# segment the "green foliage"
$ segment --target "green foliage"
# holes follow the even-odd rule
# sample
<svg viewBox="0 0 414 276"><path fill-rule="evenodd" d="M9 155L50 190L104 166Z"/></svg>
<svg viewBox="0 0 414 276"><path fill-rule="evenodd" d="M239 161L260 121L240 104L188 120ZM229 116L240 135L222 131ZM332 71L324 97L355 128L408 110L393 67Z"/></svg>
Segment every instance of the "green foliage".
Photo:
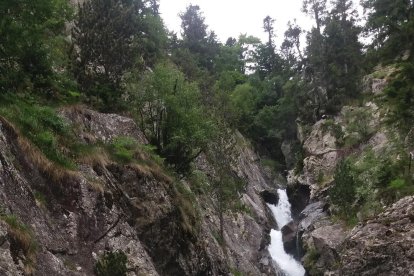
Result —
<svg viewBox="0 0 414 276"><path fill-rule="evenodd" d="M390 196L392 200L396 200L405 196L412 195L414 194L414 187L412 183L412 176L406 176L405 179L398 178L391 181L388 186L388 190L393 194Z"/></svg>
<svg viewBox="0 0 414 276"><path fill-rule="evenodd" d="M207 159L214 169L214 176L211 182L210 194L215 200L215 210L219 218L220 236L224 242L224 215L226 212L245 209L240 203L241 193L245 188L246 184L245 180L240 178L232 169L232 165L235 161L237 149L235 134L231 131L225 123L219 121L218 124L219 130L214 138L215 138L210 144L206 153Z"/></svg>
<svg viewBox="0 0 414 276"><path fill-rule="evenodd" d="M230 270L232 275L235 276L242 276L244 275L243 272L239 271L235 268L231 268Z"/></svg>
<svg viewBox="0 0 414 276"><path fill-rule="evenodd" d="M191 173L188 178L189 178L190 184L193 191L197 194L205 194L209 192L210 190L209 180L207 176L204 172L197 170L192 170Z"/></svg>
<svg viewBox="0 0 414 276"><path fill-rule="evenodd" d="M304 1L304 10L308 13L313 11L318 27L312 30L308 35L308 40L307 53L309 61L309 66L305 72L313 90L323 88L327 90L328 100L318 107L329 114L334 114L338 112L343 104L347 99L354 98L359 94L360 90L362 51L362 44L358 41L358 37L361 30L357 25L356 11L352 9L352 2L348 0L338 0L333 3L332 8L327 16L326 9L326 1ZM321 34L321 27L323 23L326 26Z"/></svg>
<svg viewBox="0 0 414 276"><path fill-rule="evenodd" d="M404 149L398 146L398 141L393 141L394 147L387 148L385 152L375 153L372 149L368 148L358 154L351 155L342 162L338 167L335 176L335 182L330 191L331 202L337 207L337 214L352 224L356 219L354 215L358 212L358 218L363 219L371 217L381 212L384 204L390 204L402 197L414 194L414 187L409 183L413 180L408 171L409 161Z"/></svg>
<svg viewBox="0 0 414 276"><path fill-rule="evenodd" d="M390 114L388 114L388 119L389 123L398 127L402 133L406 134L410 131L411 127L414 123L414 65L411 61L409 62L405 62L400 64L398 73L385 90L386 96L386 103L390 106L391 110Z"/></svg>
<svg viewBox="0 0 414 276"><path fill-rule="evenodd" d="M406 186L406 183L404 179L396 179L392 181L391 181L389 185L390 188L393 189L400 189Z"/></svg>
<svg viewBox="0 0 414 276"><path fill-rule="evenodd" d="M261 165L269 169L272 175L275 176L276 176L276 174L284 169L284 165L277 161L271 159L265 158L263 159L261 159Z"/></svg>
<svg viewBox="0 0 414 276"><path fill-rule="evenodd" d="M248 129L252 121L253 115L256 107L257 97L257 91L248 83L237 85L233 91L230 95L231 111L240 129Z"/></svg>
<svg viewBox="0 0 414 276"><path fill-rule="evenodd" d="M313 247L312 247L307 250L307 251L303 261L304 263L304 267L309 271L310 275L323 275L323 274L316 266L316 264L320 257L320 253Z"/></svg>
<svg viewBox="0 0 414 276"><path fill-rule="evenodd" d="M377 130L373 123L375 119L369 108L362 108L356 107L351 109L347 109L344 115L344 119L345 131L348 135L344 137L344 142L345 146L350 147L354 146L366 141L370 138L373 133Z"/></svg>
<svg viewBox="0 0 414 276"><path fill-rule="evenodd" d="M34 191L34 193L33 193L35 198L38 203L42 207L46 206L48 202L46 196L44 194L39 191Z"/></svg>
<svg viewBox="0 0 414 276"><path fill-rule="evenodd" d="M61 117L58 116L53 108L37 105L10 95L4 95L2 98L4 99L0 105L0 114L12 122L21 130L22 134L26 137L42 151L48 159L66 168L73 169L76 167L68 156L62 151L63 144L67 147L73 143L71 130Z"/></svg>
<svg viewBox="0 0 414 276"><path fill-rule="evenodd" d="M106 252L96 264L95 267L94 271L97 276L126 276L127 274L127 256L122 251L119 251L115 252Z"/></svg>
<svg viewBox="0 0 414 276"><path fill-rule="evenodd" d="M355 178L353 174L351 166L349 162L345 160L339 164L335 173L334 179L334 183L333 187L329 190L329 194L331 203L338 207L338 212L348 218L354 214L355 206L354 207L356 192L356 188L359 184Z"/></svg>
<svg viewBox="0 0 414 276"><path fill-rule="evenodd" d="M205 20L199 6L190 4L186 9L186 11L180 14L182 31L183 43L183 47L188 49L192 56L197 62L197 66L201 69L209 72L213 72L214 66L213 62L219 51L219 44L216 36L214 32L208 32Z"/></svg>
<svg viewBox="0 0 414 276"><path fill-rule="evenodd" d="M200 213L196 197L192 190L183 183L178 181L175 181L174 185L176 196L175 195L176 205L178 208L180 216L180 224L183 230L188 236L191 240L196 237L200 230Z"/></svg>
<svg viewBox="0 0 414 276"><path fill-rule="evenodd" d="M412 49L414 33L413 16L414 6L412 1L400 0L391 1L385 0L363 0L362 4L367 14L366 32L372 34L374 38L373 42L371 46L374 51L379 51L378 57L383 60L392 60L403 51L408 49Z"/></svg>
<svg viewBox="0 0 414 276"><path fill-rule="evenodd" d="M118 160L123 163L129 163L133 160L138 146L137 141L131 138L127 137L117 137L111 144L111 151L114 157Z"/></svg>
<svg viewBox="0 0 414 276"><path fill-rule="evenodd" d="M153 10L147 6L145 0L126 1L122 0L93 0L84 2L79 8L73 32L73 36L75 45L73 53L73 71L82 91L88 95L91 102L106 110L113 110L119 108L122 91L121 81L124 73L135 67L141 70L147 66L152 66L159 56L161 51L165 48L166 38L166 33L158 14L154 14Z"/></svg>
<svg viewBox="0 0 414 276"><path fill-rule="evenodd" d="M336 140L336 144L341 147L344 143L344 133L340 124L336 123L335 122L333 119L326 119L321 126L322 132L325 133L329 132L334 136Z"/></svg>
<svg viewBox="0 0 414 276"><path fill-rule="evenodd" d="M52 88L52 84L55 74L52 69L60 65L56 53L63 34L65 22L70 20L71 11L66 0L43 0L35 1L23 0L19 1L5 0L0 2L0 92L4 92L32 90L40 91Z"/></svg>
<svg viewBox="0 0 414 276"><path fill-rule="evenodd" d="M198 88L195 83L188 83L181 72L172 65L168 63L157 64L153 72L146 72L142 77L134 72L127 76L126 85L129 96L128 102L132 105L132 111L138 123L148 139L152 144L156 146L159 153L162 156L179 171L187 170L190 163L200 152L206 145L214 131L214 126L201 102L201 96Z"/></svg>
<svg viewBox="0 0 414 276"><path fill-rule="evenodd" d="M125 137L121 136L114 139L108 147L108 151L115 160L123 164L136 163L145 164L150 166L154 165L162 167L164 166L164 159L159 156L156 152L156 147L149 145L144 145L140 144L134 139L130 137Z"/></svg>

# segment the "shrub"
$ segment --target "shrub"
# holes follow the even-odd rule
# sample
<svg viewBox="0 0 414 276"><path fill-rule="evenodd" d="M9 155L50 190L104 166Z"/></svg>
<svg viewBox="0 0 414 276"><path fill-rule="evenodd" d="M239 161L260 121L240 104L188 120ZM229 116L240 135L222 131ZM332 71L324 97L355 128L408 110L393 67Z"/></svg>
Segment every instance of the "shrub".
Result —
<svg viewBox="0 0 414 276"><path fill-rule="evenodd" d="M308 249L305 256L304 257L303 261L304 263L304 267L309 271L310 275L323 275L320 270L316 267L316 263L317 263L320 257L320 253L313 247L312 247Z"/></svg>
<svg viewBox="0 0 414 276"><path fill-rule="evenodd" d="M114 140L110 146L110 152L114 158L122 163L129 163L133 161L135 153L137 150L138 145L136 140L133 139L128 137L119 137L115 139Z"/></svg>
<svg viewBox="0 0 414 276"><path fill-rule="evenodd" d="M362 142L366 141L375 130L371 123L372 117L371 110L367 109L359 108L354 108L356 109L346 111L344 116L346 128L346 132L349 134L344 138L345 145L351 147Z"/></svg>
<svg viewBox="0 0 414 276"><path fill-rule="evenodd" d="M336 170L334 180L334 184L329 192L331 203L338 207L339 213L348 217L352 216L354 213L354 204L356 193L357 182L353 174L351 166L347 160L343 160L339 165Z"/></svg>
<svg viewBox="0 0 414 276"><path fill-rule="evenodd" d="M125 276L127 272L127 257L124 252L118 251L116 252L106 252L102 257L97 263L94 270L96 275L99 276Z"/></svg>
<svg viewBox="0 0 414 276"><path fill-rule="evenodd" d="M407 179L403 179L399 178L395 179L389 183L387 191L389 193L391 193L387 196L390 197L394 200L396 200L405 196L414 194L414 187L411 183L410 185L410 180L408 176Z"/></svg>

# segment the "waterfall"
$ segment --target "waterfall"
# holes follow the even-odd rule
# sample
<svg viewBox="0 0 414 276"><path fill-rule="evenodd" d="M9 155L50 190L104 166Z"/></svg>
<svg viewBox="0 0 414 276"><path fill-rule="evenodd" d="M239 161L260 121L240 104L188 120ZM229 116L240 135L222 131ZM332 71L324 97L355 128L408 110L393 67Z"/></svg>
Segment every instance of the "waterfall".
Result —
<svg viewBox="0 0 414 276"><path fill-rule="evenodd" d="M279 230L272 229L270 234L271 238L271 242L268 249L273 259L285 273L289 276L302 276L305 274L305 270L301 264L297 261L290 255L285 252L283 245L281 228L292 220L291 213L291 207L287 195L286 190L279 189L277 192L279 196L279 200L277 205L268 204L268 206L271 210L273 214L278 225Z"/></svg>

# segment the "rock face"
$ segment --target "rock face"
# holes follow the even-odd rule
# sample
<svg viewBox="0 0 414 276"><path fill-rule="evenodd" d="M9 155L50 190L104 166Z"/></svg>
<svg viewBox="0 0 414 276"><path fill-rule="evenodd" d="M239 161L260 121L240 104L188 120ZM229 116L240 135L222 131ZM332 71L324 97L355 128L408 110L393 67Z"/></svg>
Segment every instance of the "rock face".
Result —
<svg viewBox="0 0 414 276"><path fill-rule="evenodd" d="M358 225L353 230L347 230L339 224L332 223L323 209L320 203L311 204L303 213L303 219L299 225L299 231L304 230L302 238L307 254L303 260L310 275L341 275L345 276L362 275L366 276L375 275L387 276L408 275L414 275L414 195L402 199L386 209L385 211L374 218Z"/></svg>
<svg viewBox="0 0 414 276"><path fill-rule="evenodd" d="M275 268L267 247L270 242L270 238L269 233L272 226L275 227L275 223L271 214L265 203L278 201L276 189L268 178L259 164L257 155L249 148L246 140L242 137L240 133L236 133L237 146L233 158L233 172L248 183L243 194L241 196L241 200L244 205L249 211L249 213L244 212L237 214L225 214L224 219L224 239L228 249L227 256L229 266L248 275L279 275L278 268ZM217 215L213 212L212 202L208 203L211 199L201 198L201 205L204 210L204 215L207 219L202 222L203 237L209 244L209 249L212 254L216 254L222 250L212 238L212 233L218 233L217 227L219 223ZM205 171L211 175L213 169L209 163L205 155L201 155L196 161L196 167L200 170ZM223 253L220 259L225 259L226 257Z"/></svg>
<svg viewBox="0 0 414 276"><path fill-rule="evenodd" d="M235 173L247 180L246 190L241 196L244 203L250 211L225 215L224 236L227 247L221 246L217 238L218 218L214 212L211 198L199 196L194 203L180 192L171 177L156 168L134 165L117 164L102 156L80 162L78 171L67 171L52 164L5 120L1 118L0 129L0 275L93 275L94 266L105 252L123 251L127 257L128 275L225 275L231 271L254 275L277 275L278 271L272 264L267 248L270 228L273 222L260 193L266 190L272 190L271 183L266 177L257 162L258 158L248 146L239 146L234 169ZM112 114L103 114L77 107L61 110L62 116L75 127L80 142L88 144L98 141L106 143L119 136L131 137L142 143L146 143L146 139L131 119ZM182 185L189 188L184 178ZM198 164L200 170L207 169Z"/></svg>
<svg viewBox="0 0 414 276"><path fill-rule="evenodd" d="M414 196L402 198L375 218L363 224L356 227L347 238L344 248L340 253L341 259L341 268L339 272L343 275L385 275L389 276L406 275L414 275Z"/></svg>

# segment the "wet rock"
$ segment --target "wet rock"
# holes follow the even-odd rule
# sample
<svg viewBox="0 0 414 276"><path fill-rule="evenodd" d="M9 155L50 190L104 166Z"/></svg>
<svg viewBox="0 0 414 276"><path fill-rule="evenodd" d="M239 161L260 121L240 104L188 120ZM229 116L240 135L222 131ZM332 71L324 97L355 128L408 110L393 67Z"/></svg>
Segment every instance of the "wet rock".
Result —
<svg viewBox="0 0 414 276"><path fill-rule="evenodd" d="M272 192L270 191L265 190L265 191L260 192L260 194L264 201L269 204L277 205L279 200L279 195L278 197L277 191Z"/></svg>
<svg viewBox="0 0 414 276"><path fill-rule="evenodd" d="M281 229L283 239L283 245L286 252L296 257L297 259L298 255L298 247L297 249L298 243L298 226L297 222L293 221L292 221L281 228L283 229Z"/></svg>
<svg viewBox="0 0 414 276"><path fill-rule="evenodd" d="M295 221L296 220L298 219L299 215L307 206L309 202L310 194L310 189L308 185L305 185L297 183L293 185L288 185L287 189L287 193L291 207L291 211L292 217Z"/></svg>

